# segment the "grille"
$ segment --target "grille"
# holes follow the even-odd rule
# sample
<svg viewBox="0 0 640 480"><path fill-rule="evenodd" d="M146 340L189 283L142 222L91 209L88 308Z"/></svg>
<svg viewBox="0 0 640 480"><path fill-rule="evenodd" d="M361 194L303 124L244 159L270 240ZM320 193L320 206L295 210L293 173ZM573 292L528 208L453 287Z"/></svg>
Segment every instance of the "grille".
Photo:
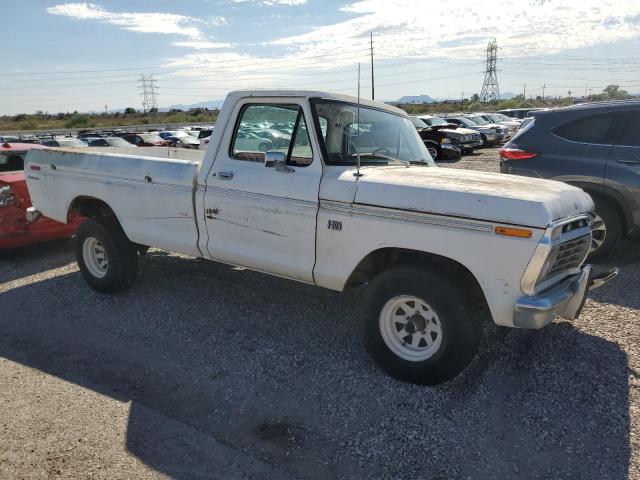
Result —
<svg viewBox="0 0 640 480"><path fill-rule="evenodd" d="M547 279L567 270L579 267L588 253L592 240L590 235L586 235L563 243L558 246L558 256L546 276Z"/></svg>

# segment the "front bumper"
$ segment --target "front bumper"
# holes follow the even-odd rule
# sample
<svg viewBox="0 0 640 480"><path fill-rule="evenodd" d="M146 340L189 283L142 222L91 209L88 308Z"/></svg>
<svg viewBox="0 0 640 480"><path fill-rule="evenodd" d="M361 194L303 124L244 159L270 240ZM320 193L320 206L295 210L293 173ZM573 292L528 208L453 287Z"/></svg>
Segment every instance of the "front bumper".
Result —
<svg viewBox="0 0 640 480"><path fill-rule="evenodd" d="M450 144L440 144L440 151L443 158L450 159L460 159L462 154L461 149L457 146Z"/></svg>
<svg viewBox="0 0 640 480"><path fill-rule="evenodd" d="M523 296L516 303L513 320L515 327L527 329L540 329L552 322L555 318L559 317L569 320L574 320L579 316L587 296L588 291L599 287L619 274L616 268L595 273L591 265L584 265L580 272L568 278L551 288L535 296Z"/></svg>

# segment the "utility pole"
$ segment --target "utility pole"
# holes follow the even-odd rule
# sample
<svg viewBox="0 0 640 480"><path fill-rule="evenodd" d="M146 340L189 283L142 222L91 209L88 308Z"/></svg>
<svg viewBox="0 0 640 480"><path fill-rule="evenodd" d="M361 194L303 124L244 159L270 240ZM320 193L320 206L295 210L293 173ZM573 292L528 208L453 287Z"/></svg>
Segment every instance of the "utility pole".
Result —
<svg viewBox="0 0 640 480"><path fill-rule="evenodd" d="M497 42L495 39L487 45L486 62L485 76L480 96L481 101L486 103L490 102L494 103L500 100L500 95L497 74L497 53L498 49Z"/></svg>
<svg viewBox="0 0 640 480"><path fill-rule="evenodd" d="M372 100L375 100L374 76L374 60L373 39L373 32L371 32L370 35L370 44L371 66L371 94Z"/></svg>
<svg viewBox="0 0 640 480"><path fill-rule="evenodd" d="M526 82L524 82L523 93L523 100L526 100Z"/></svg>
<svg viewBox="0 0 640 480"><path fill-rule="evenodd" d="M545 99L545 96L546 84L543 84L542 91L543 92L542 95L542 100L544 103Z"/></svg>
<svg viewBox="0 0 640 480"><path fill-rule="evenodd" d="M465 94L464 90L461 94L461 109L464 110L464 92Z"/></svg>

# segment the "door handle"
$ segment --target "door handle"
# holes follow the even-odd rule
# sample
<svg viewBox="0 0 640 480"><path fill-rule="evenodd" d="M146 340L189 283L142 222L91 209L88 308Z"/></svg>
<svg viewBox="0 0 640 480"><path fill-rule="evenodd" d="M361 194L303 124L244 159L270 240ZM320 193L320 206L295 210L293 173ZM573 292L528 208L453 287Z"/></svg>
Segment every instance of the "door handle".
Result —
<svg viewBox="0 0 640 480"><path fill-rule="evenodd" d="M624 164L635 165L640 165L640 158L630 157L618 157L617 159L616 157L616 162Z"/></svg>
<svg viewBox="0 0 640 480"><path fill-rule="evenodd" d="M232 179L234 175L233 172L219 172L217 175L220 179L225 180L230 180Z"/></svg>

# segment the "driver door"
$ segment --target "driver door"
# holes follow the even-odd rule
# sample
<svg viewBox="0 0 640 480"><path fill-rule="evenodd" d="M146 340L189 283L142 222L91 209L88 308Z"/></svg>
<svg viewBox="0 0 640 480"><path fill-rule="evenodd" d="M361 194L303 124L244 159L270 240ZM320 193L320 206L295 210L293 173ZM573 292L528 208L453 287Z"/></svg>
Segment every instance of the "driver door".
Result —
<svg viewBox="0 0 640 480"><path fill-rule="evenodd" d="M235 114L236 122L234 130L224 133L222 143L207 179L207 187L204 199L205 222L209 237L207 249L213 259L312 283L315 260L316 224L319 187L322 171L320 156L317 148L312 148L315 135L306 128L311 124L311 117L305 104L280 99L258 104L248 98L237 105ZM267 150L283 152L286 157L286 165L265 165L264 157ZM255 139L248 143L247 136Z"/></svg>

